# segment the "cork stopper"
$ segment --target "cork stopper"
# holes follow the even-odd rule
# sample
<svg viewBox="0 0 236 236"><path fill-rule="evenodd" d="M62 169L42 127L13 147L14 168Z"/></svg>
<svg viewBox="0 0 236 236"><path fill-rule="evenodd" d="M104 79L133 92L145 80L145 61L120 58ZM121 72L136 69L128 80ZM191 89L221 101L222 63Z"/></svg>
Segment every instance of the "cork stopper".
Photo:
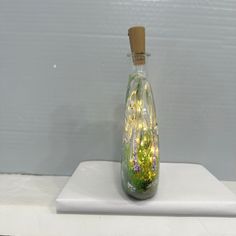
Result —
<svg viewBox="0 0 236 236"><path fill-rule="evenodd" d="M131 51L133 60L133 63L136 65L140 65L145 64L145 28L142 26L137 26L129 28L128 33L130 44Z"/></svg>

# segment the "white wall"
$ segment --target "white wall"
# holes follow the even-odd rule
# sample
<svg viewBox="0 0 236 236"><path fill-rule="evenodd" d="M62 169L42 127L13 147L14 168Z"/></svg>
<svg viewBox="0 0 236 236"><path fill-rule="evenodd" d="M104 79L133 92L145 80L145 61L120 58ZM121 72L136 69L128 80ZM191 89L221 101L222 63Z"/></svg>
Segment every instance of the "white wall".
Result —
<svg viewBox="0 0 236 236"><path fill-rule="evenodd" d="M125 54L129 51L127 28L137 24L146 25L148 51L152 53L149 70L159 116L161 151L161 161L170 161L202 163L219 178L236 180L236 64L236 2L223 0L208 1L198 0L161 1L153 0L92 0L88 1L76 0L0 0L0 172L20 172L50 174L71 174L81 160L99 159L120 160L121 123L123 116L123 106L129 68Z"/></svg>

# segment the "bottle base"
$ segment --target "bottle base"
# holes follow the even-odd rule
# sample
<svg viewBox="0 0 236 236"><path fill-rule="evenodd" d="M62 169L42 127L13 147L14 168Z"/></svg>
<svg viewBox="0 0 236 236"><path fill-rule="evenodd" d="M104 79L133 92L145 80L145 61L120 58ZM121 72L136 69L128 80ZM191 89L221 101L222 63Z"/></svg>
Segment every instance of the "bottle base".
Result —
<svg viewBox="0 0 236 236"><path fill-rule="evenodd" d="M149 199L153 197L157 194L157 184L153 186L150 187L150 188L143 192L132 191L127 187L123 185L125 184L122 184L123 191L125 192L128 197L134 200L134 199L137 200L145 200Z"/></svg>

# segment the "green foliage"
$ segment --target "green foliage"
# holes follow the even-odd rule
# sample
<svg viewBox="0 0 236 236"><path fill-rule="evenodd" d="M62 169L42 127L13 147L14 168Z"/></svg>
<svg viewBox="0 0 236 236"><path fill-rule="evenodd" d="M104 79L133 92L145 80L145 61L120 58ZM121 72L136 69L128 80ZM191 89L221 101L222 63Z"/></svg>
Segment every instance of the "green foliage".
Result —
<svg viewBox="0 0 236 236"><path fill-rule="evenodd" d="M137 192L141 192L146 191L153 181L157 178L158 173L158 168L154 169L153 166L154 151L153 149L154 145L153 143L154 141L152 133L149 131L147 131L143 133L143 134L140 138L140 142L137 146L137 161L140 168L140 170L135 172L134 153L131 153L130 147L127 143L124 148L124 153L126 165L128 165L127 172L128 170L128 176L127 176L130 183L131 184L135 187ZM158 160L155 161L158 163Z"/></svg>

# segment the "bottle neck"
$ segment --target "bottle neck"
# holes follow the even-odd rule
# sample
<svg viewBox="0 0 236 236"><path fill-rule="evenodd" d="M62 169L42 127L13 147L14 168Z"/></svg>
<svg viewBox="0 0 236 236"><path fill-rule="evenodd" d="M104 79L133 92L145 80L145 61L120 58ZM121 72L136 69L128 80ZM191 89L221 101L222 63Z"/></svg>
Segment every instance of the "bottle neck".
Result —
<svg viewBox="0 0 236 236"><path fill-rule="evenodd" d="M136 54L138 53L131 53L126 55L129 57L131 63L132 69L131 73L137 73L143 76L143 77L147 77L148 67L148 60L150 56L150 54L146 53Z"/></svg>
<svg viewBox="0 0 236 236"><path fill-rule="evenodd" d="M146 64L136 65L133 64L132 69L132 73L136 73L141 74L146 77L147 73L147 69Z"/></svg>

